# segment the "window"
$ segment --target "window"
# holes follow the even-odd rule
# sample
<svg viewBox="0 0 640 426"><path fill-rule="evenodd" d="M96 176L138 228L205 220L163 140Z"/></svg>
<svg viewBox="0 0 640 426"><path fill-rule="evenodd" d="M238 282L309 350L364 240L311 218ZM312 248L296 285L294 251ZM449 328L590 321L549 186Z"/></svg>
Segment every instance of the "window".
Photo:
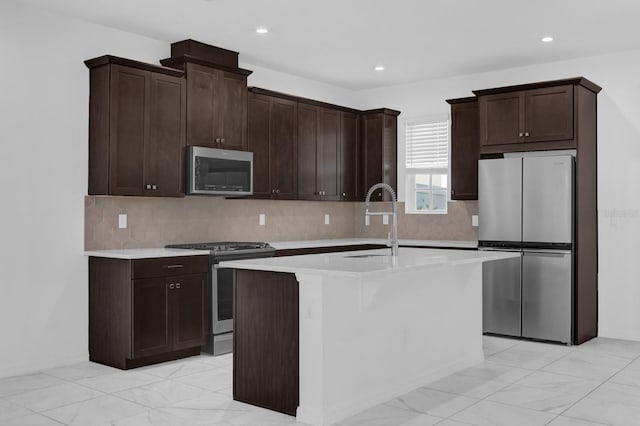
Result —
<svg viewBox="0 0 640 426"><path fill-rule="evenodd" d="M447 116L425 118L418 120L413 120L405 124L406 158L406 201L405 208L407 213L446 213L449 189L449 121Z"/></svg>

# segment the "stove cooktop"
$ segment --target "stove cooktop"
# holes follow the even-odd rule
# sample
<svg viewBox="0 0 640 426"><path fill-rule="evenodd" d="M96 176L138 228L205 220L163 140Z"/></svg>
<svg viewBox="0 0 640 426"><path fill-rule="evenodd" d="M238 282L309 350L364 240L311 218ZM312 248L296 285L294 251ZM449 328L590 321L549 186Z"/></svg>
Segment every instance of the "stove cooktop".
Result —
<svg viewBox="0 0 640 426"><path fill-rule="evenodd" d="M167 248L201 250L207 250L215 252L239 252L244 251L267 250L273 250L273 247L264 242L205 242L203 243L172 244L164 246Z"/></svg>

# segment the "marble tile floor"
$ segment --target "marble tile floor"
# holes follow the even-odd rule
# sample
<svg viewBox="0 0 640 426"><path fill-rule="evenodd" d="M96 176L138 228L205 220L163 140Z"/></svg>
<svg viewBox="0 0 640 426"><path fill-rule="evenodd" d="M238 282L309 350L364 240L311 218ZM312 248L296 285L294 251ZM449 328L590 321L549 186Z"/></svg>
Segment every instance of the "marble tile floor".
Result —
<svg viewBox="0 0 640 426"><path fill-rule="evenodd" d="M342 421L336 426L465 426L507 426L549 425L553 426L640 425L640 342L636 342L599 338L577 347L569 347L484 336L485 362L446 377ZM190 426L207 425L304 426L292 417L234 401L231 395L232 359L230 355L216 357L202 356L127 371L123 371L88 362L0 380L0 425L33 426L63 425L92 426Z"/></svg>

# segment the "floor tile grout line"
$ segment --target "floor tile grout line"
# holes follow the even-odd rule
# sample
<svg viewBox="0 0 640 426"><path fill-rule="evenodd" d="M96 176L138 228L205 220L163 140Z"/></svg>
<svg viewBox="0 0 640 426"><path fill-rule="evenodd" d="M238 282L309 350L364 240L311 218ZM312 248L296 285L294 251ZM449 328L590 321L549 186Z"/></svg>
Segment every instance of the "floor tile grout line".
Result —
<svg viewBox="0 0 640 426"><path fill-rule="evenodd" d="M623 370L633 363L636 359L640 358L640 355L634 359L630 360L626 365L618 370L610 376L602 381L593 389L586 394L581 398L576 401L560 413L559 415L562 415L573 407L581 401L586 398L615 376L621 371ZM580 419L583 420L585 419Z"/></svg>

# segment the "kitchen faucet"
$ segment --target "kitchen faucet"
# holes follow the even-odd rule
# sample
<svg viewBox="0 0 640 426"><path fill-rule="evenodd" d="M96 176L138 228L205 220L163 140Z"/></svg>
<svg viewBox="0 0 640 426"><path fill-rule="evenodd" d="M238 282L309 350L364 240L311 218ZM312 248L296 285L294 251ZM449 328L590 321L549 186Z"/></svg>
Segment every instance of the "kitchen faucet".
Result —
<svg viewBox="0 0 640 426"><path fill-rule="evenodd" d="M391 248L392 256L397 257L399 251L398 242L397 219L397 198L394 189L389 185L385 183L378 183L370 187L366 195L365 204L365 217L376 215L385 215L392 214L392 235ZM371 194L378 189L383 189L389 192L392 198L392 212L369 212Z"/></svg>

